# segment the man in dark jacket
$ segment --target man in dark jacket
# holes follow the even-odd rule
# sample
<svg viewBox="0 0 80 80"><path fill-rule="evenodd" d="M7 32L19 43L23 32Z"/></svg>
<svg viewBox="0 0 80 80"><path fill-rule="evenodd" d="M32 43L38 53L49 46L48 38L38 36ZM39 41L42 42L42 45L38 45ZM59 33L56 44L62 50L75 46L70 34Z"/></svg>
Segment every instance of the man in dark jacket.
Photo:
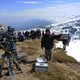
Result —
<svg viewBox="0 0 80 80"><path fill-rule="evenodd" d="M41 46L42 50L44 46L45 50L45 57L49 62L51 59L52 49L54 45L54 39L58 39L62 36L60 35L52 35L50 34L50 30L48 29L46 29L45 33L42 38L41 41Z"/></svg>

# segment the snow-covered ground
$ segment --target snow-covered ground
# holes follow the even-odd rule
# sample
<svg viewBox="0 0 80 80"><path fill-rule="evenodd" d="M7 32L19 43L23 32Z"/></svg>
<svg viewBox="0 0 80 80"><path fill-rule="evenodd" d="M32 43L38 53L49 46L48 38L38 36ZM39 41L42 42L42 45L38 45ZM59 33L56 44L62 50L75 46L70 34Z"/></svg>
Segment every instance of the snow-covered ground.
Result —
<svg viewBox="0 0 80 80"><path fill-rule="evenodd" d="M73 57L78 61L80 62L80 40L74 40L70 42L69 47L68 45L66 49L67 53L65 53ZM63 46L62 42L61 41L55 45L57 46L55 47L59 47L62 48Z"/></svg>

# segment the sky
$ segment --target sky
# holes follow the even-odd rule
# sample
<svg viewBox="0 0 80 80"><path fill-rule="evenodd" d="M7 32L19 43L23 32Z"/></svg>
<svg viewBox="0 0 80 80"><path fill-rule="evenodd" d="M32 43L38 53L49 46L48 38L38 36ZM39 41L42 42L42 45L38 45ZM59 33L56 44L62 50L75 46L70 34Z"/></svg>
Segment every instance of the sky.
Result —
<svg viewBox="0 0 80 80"><path fill-rule="evenodd" d="M57 16L55 17L59 16L74 15L80 15L80 0L0 0L0 23L3 22L3 23L8 22L17 22L24 21L35 18L47 18Z"/></svg>

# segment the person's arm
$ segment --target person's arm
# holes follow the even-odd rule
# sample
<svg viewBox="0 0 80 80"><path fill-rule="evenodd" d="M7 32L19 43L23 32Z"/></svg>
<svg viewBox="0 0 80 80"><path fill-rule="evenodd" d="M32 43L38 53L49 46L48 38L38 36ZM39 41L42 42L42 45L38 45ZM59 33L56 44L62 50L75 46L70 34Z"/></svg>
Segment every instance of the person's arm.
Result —
<svg viewBox="0 0 80 80"><path fill-rule="evenodd" d="M62 34L58 35L54 35L53 38L53 39L60 40L62 35Z"/></svg>

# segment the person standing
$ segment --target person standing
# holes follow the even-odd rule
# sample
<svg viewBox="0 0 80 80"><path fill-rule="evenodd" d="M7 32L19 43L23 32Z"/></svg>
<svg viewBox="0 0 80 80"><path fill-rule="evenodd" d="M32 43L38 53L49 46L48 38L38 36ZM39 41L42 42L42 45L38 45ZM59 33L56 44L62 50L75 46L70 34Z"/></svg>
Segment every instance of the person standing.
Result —
<svg viewBox="0 0 80 80"><path fill-rule="evenodd" d="M66 50L66 46L69 46L70 39L71 39L69 34L63 34L63 38L64 37L62 41L63 45L63 50Z"/></svg>
<svg viewBox="0 0 80 80"><path fill-rule="evenodd" d="M52 50L52 49L54 46L54 39L59 39L61 37L61 33L60 35L56 35L50 34L50 30L48 29L46 29L45 32L46 33L42 36L41 41L41 47L42 49L45 48L45 57L49 62L51 60Z"/></svg>

